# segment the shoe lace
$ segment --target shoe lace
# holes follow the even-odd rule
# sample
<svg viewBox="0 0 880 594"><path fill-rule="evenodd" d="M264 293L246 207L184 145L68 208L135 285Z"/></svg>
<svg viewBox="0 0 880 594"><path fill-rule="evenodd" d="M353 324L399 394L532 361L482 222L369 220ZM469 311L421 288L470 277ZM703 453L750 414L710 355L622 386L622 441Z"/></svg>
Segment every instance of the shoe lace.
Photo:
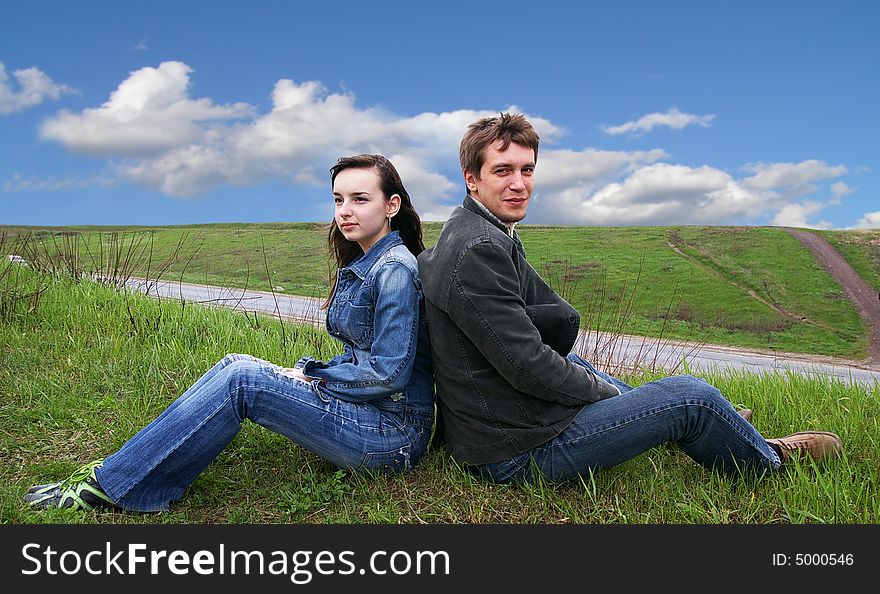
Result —
<svg viewBox="0 0 880 594"><path fill-rule="evenodd" d="M104 460L103 458L85 464L76 470L63 481L62 482L59 488L62 491L86 480L92 476L95 469L103 465Z"/></svg>

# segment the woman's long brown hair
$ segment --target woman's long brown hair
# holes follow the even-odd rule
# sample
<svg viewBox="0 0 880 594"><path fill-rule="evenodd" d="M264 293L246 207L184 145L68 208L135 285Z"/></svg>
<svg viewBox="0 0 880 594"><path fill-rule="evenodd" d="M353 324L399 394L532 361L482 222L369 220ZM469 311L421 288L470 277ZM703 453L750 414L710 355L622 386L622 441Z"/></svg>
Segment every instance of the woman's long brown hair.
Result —
<svg viewBox="0 0 880 594"><path fill-rule="evenodd" d="M347 169L358 168L375 170L379 178L379 185L386 200L394 194L400 195L400 208L397 214L391 218L391 231L398 231L404 244L415 257L425 249L423 241L422 227L420 219L412 204L411 200L395 167L386 157L376 154L360 154L340 158L330 170L331 176L331 188L339 172ZM322 305L322 309L328 308L335 289L338 269L347 265L364 253L357 242L347 240L338 227L334 218L330 224L328 236L329 259L330 263L329 290L328 296Z"/></svg>

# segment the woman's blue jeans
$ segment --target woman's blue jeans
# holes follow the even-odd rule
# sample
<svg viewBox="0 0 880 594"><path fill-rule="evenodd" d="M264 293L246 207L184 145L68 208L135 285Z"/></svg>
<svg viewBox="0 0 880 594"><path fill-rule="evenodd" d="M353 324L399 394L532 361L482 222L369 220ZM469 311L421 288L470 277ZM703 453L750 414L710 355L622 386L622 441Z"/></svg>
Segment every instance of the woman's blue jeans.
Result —
<svg viewBox="0 0 880 594"><path fill-rule="evenodd" d="M418 411L406 404L405 398L395 401L389 398L366 403L345 401L322 394L312 384L285 375L277 365L246 355L231 354L222 359L153 421L106 459L96 474L99 484L118 506L133 511L156 511L168 508L170 502L180 499L185 489L217 456L238 433L244 419L249 419L290 439L305 448L343 468L388 471L408 471L425 452L431 431L433 412Z"/></svg>
<svg viewBox="0 0 880 594"><path fill-rule="evenodd" d="M685 375L668 377L634 388L598 370L572 352L568 358L611 382L621 390L620 395L586 405L562 433L547 443L507 460L474 467L478 473L496 482L533 481L535 467L550 481L560 482L576 478L594 470L611 467L667 442L674 442L692 459L705 466L731 472L750 470L760 472L774 470L780 466L780 458L753 426L738 414L732 405L719 391L704 380Z"/></svg>

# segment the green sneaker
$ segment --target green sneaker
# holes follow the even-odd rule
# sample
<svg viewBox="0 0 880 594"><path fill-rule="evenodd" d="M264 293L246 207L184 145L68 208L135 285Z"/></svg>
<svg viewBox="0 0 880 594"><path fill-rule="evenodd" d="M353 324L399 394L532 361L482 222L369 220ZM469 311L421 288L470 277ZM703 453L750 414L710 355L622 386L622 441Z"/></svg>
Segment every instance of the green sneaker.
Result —
<svg viewBox="0 0 880 594"><path fill-rule="evenodd" d="M112 509L118 509L113 502L100 487L96 478L95 470L104 464L102 458L82 466L61 483L53 483L31 487L23 498L34 509L45 509L53 507L89 510Z"/></svg>

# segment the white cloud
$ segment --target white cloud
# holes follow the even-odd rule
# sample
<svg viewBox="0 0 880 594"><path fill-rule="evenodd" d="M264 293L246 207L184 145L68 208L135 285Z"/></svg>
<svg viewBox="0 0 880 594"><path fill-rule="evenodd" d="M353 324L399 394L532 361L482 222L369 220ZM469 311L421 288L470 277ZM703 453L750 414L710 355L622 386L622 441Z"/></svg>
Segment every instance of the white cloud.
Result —
<svg viewBox="0 0 880 594"><path fill-rule="evenodd" d="M653 163L667 156L664 150L657 149L646 151L604 151L589 148L578 151L563 149L542 151L539 157L535 180L536 193L529 211L528 222L535 223L571 222L570 217L581 208L584 197L644 165Z"/></svg>
<svg viewBox="0 0 880 594"><path fill-rule="evenodd" d="M239 119L252 116L253 108L246 104L216 105L209 99L189 99L188 94L190 67L180 62L163 62L158 68L146 67L132 73L111 95L107 102L97 108L89 108L78 114L63 110L42 125L41 136L45 139L56 140L75 152L104 156L133 156L154 155L186 145L205 142L211 134L211 127L201 125L205 122Z"/></svg>
<svg viewBox="0 0 880 594"><path fill-rule="evenodd" d="M14 90L4 64L0 61L0 115L6 115L22 111L40 104L47 99L59 99L62 94L70 94L77 92L66 85L54 83L51 78L36 67L16 70L12 73L19 88L18 92Z"/></svg>
<svg viewBox="0 0 880 594"><path fill-rule="evenodd" d="M368 152L398 155L395 165L408 171L407 185L416 203L449 197L453 183L436 171L436 163L449 152L448 138L461 135L461 126L491 113L466 110L439 114L421 114L412 118L401 117L375 108L359 109L351 93L330 93L318 82L310 81L299 84L289 80L280 80L275 86L272 96L272 108L269 113L232 125L218 126L203 135L198 142L183 143L151 158L144 158L119 166L123 175L142 185L158 188L173 196L193 196L222 184L247 185L270 179L280 179L309 184L323 183L330 165L341 155Z"/></svg>
<svg viewBox="0 0 880 594"><path fill-rule="evenodd" d="M602 128L607 135L619 135L628 133L649 132L661 125L672 129L679 130L689 125L697 125L708 128L715 117L714 114L702 116L684 113L674 107L664 113L653 113L643 116L637 120L629 121L623 124Z"/></svg>
<svg viewBox="0 0 880 594"><path fill-rule="evenodd" d="M119 166L119 170L122 175L132 181L146 187L156 188L171 196L182 197L192 197L225 183L233 185L244 186L252 182L252 177L245 164L236 160L233 156L223 151L221 147L217 147L195 144L180 147L157 157L128 162Z"/></svg>
<svg viewBox="0 0 880 594"><path fill-rule="evenodd" d="M74 152L122 158L116 163L117 171L130 181L180 197L194 196L223 184L244 186L275 178L310 185L321 183L330 164L340 155L362 152L378 152L395 156L395 163L405 174L406 183L420 212L444 218L452 207L441 202L456 199L460 186L438 171L456 170L456 147L467 125L480 117L495 116L496 112L468 110L401 116L379 108L359 108L352 92L330 92L318 81L295 82L287 79L279 80L272 91L272 109L259 116L249 104L216 105L209 99L190 99L189 94L191 68L180 62L165 62L157 68L143 68L130 74L103 105L76 113L63 111L42 126L43 138L56 140ZM552 141L564 131L544 118L529 117L544 140ZM514 105L507 111L520 111Z"/></svg>
<svg viewBox="0 0 880 594"><path fill-rule="evenodd" d="M368 152L387 154L399 169L419 213L427 220L443 220L460 201L463 188L458 162L458 145L467 126L478 118L498 115L496 111L462 109L439 113L400 115L378 107L359 107L354 94L347 90L330 92L319 81L278 80L271 94L271 110L261 114L248 104L217 105L210 99L189 97L191 68L180 62L165 62L157 68L143 68L131 73L101 106L74 113L63 110L44 124L43 134L76 152L109 157L117 174L132 182L178 197L195 196L222 185L249 186L273 180L317 187L329 182L328 168L340 155ZM798 163L747 163L740 178L708 165L695 167L665 162L671 157L661 148L639 151L609 151L594 149L546 148L566 133L557 123L527 114L543 139L536 176L536 190L526 223L610 225L679 224L748 224L761 220L800 226L822 226L823 222L810 224L810 218L852 190L840 180L831 184L832 200L827 204L802 199L820 182L844 175L848 168L812 159ZM658 125L680 128L692 124L707 126L712 116L693 116L672 110L662 117L635 121L631 129L649 130ZM515 105L503 111L523 112Z"/></svg>
<svg viewBox="0 0 880 594"><path fill-rule="evenodd" d="M865 213L859 220L853 228L876 229L880 229L880 211L874 211L876 212Z"/></svg>
<svg viewBox="0 0 880 594"><path fill-rule="evenodd" d="M806 201L803 203L793 203L784 205L776 214L772 222L773 225L791 227L826 229L832 226L825 220L815 224L808 223L808 217L817 213L824 209L826 205L822 203L813 201Z"/></svg>
<svg viewBox="0 0 880 594"><path fill-rule="evenodd" d="M620 172L626 172L634 170L637 164L652 163L669 155L659 148L649 151L605 151L588 148L580 151L566 149L546 150L542 152L539 159L540 165L536 173L536 180L543 185L551 187L576 184L591 184L610 177L617 177Z"/></svg>
<svg viewBox="0 0 880 594"><path fill-rule="evenodd" d="M846 184L842 182L835 182L831 187L832 193L836 196L842 196L850 194L855 191Z"/></svg>
<svg viewBox="0 0 880 594"><path fill-rule="evenodd" d="M427 220L445 220L455 206L441 204L446 201L457 198L461 185L457 185L441 174L431 170L430 164L419 158L416 153L389 155L389 158L399 173L409 194L414 206L422 219Z"/></svg>
<svg viewBox="0 0 880 594"><path fill-rule="evenodd" d="M834 206L839 206L842 202L842 197L853 193L854 189L843 182L837 182L831 185L832 197L829 203Z"/></svg>
<svg viewBox="0 0 880 594"><path fill-rule="evenodd" d="M813 201L794 203L784 190L791 184L802 186L799 180L815 178L816 170L811 164L766 164L764 171L801 171L804 175L803 179L792 175L779 175L774 178L779 187L768 183L754 184L754 178L737 179L726 172L710 166L692 167L666 163L649 163L653 159L661 159L664 155L660 153L642 155L641 160L648 164L640 165L634 153L627 172L617 171L618 178L594 189L587 183L580 184L558 173L550 193L543 190L535 197L537 217L530 212L528 222L539 223L563 222L567 224L609 226L623 225L722 224L750 223L765 217L774 217L774 224L821 228L829 227L828 222L811 223L806 219L829 205ZM544 177L535 180L543 188ZM621 159L626 153L612 153Z"/></svg>
<svg viewBox="0 0 880 594"><path fill-rule="evenodd" d="M810 182L841 176L847 173L847 169L844 165L830 166L823 161L813 160L808 160L797 163L751 163L744 166L742 170L755 174L743 180L743 185L756 190L764 190L773 188L788 189L790 195L801 195L815 191L815 187Z"/></svg>
<svg viewBox="0 0 880 594"><path fill-rule="evenodd" d="M567 205L564 213L560 213L569 224L610 225L690 224L716 224L725 223L736 217L754 217L761 213L765 201L762 196L744 189L726 172L707 166L697 168L663 163L658 163L638 168L624 180L609 183L590 194L584 194L577 202L570 198L559 200Z"/></svg>

